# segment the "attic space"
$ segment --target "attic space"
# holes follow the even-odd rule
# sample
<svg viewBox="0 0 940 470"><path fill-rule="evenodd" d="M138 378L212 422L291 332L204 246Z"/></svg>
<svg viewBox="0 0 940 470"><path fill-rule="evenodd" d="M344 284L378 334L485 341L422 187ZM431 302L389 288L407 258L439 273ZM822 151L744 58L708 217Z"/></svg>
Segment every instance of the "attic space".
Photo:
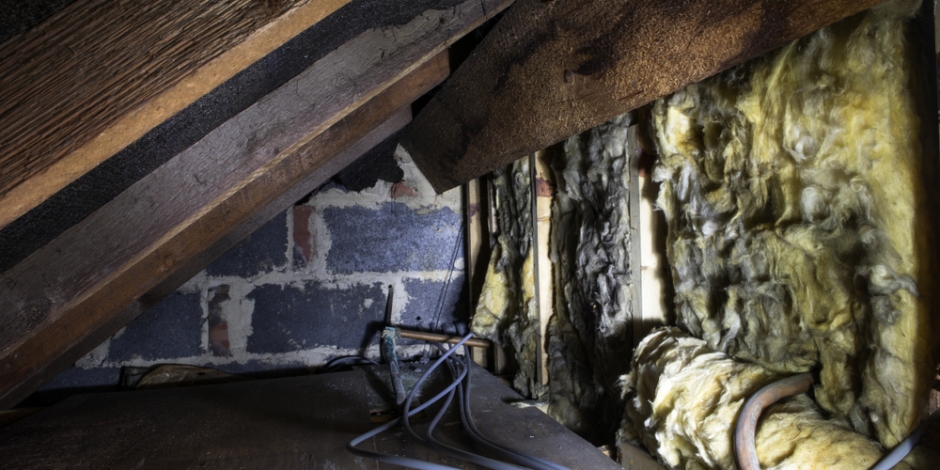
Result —
<svg viewBox="0 0 940 470"><path fill-rule="evenodd" d="M0 462L13 469L119 468L714 469L931 469L940 467L940 270L940 132L936 0L270 0L182 1L29 0L0 2Z"/></svg>

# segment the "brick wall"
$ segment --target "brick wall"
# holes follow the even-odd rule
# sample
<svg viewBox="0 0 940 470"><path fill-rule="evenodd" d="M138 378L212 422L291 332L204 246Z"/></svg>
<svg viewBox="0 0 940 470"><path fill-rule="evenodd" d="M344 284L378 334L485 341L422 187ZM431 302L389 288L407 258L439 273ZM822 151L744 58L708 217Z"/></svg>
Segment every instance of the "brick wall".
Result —
<svg viewBox="0 0 940 470"><path fill-rule="evenodd" d="M186 364L215 367L233 373L274 375L278 373L311 371L337 356L359 354L378 357L378 335L383 322L389 286L394 286L393 322L418 329L453 332L455 322L465 323L468 316L465 291L463 226L459 189L437 196L415 167L406 153L399 148L394 157L404 173L404 180L394 184L383 181L358 193L331 182L306 199L275 218L167 297L42 388L41 394L52 396L77 387L115 387L123 366L144 367L159 364ZM420 354L425 347L416 344L403 348L404 355Z"/></svg>

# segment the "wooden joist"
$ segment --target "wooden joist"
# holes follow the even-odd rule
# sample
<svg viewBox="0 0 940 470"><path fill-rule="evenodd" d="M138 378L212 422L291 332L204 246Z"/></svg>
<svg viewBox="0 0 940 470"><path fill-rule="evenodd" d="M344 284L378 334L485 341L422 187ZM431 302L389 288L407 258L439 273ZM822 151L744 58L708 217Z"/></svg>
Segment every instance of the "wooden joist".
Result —
<svg viewBox="0 0 940 470"><path fill-rule="evenodd" d="M876 4L881 0L783 0L767 2L744 0L696 1L684 0L519 0L408 128L401 142L439 193L665 95Z"/></svg>
<svg viewBox="0 0 940 470"><path fill-rule="evenodd" d="M5 226L205 94L351 0L291 0L260 2L252 0L217 2L123 2L115 0L78 0L35 28L0 44L0 89L4 95L0 105L0 227Z"/></svg>
<svg viewBox="0 0 940 470"><path fill-rule="evenodd" d="M136 315L130 305L182 269L195 269L189 263L288 191L397 112L443 80L450 73L446 49L454 41L509 4L509 0L465 0L443 10L429 9L411 20L370 29L323 57L302 73L216 129L0 277L0 408L12 406L68 364L67 359L81 356Z"/></svg>

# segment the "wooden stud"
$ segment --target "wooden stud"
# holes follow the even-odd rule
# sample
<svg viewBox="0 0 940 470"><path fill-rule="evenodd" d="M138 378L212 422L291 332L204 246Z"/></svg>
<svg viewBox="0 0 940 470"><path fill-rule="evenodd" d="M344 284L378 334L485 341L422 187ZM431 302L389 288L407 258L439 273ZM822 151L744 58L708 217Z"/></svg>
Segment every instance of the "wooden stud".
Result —
<svg viewBox="0 0 940 470"><path fill-rule="evenodd" d="M552 179L552 172L545 151L540 151L533 154L531 162L533 169L533 192L535 213L533 218L534 222L536 267L536 289L539 324L539 351L541 380L542 384L548 384L548 354L546 348L546 341L548 324L553 313L554 297L553 266L550 255L551 210L554 194L554 185Z"/></svg>

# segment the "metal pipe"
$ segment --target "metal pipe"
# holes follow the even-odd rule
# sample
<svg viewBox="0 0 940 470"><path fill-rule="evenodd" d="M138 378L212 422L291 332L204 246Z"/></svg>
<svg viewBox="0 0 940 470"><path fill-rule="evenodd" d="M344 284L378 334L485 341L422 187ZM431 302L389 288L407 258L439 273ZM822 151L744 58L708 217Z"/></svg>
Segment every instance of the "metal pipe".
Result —
<svg viewBox="0 0 940 470"><path fill-rule="evenodd" d="M755 438L757 423L763 410L772 404L784 398L808 392L814 382L812 374L807 372L774 382L762 388L747 400L740 412L737 422L734 439L734 447L738 468L742 470L761 470L757 456Z"/></svg>
<svg viewBox="0 0 940 470"><path fill-rule="evenodd" d="M457 336L453 336L409 330L399 328L401 338L406 338L415 339L433 342L443 342L451 344L457 344L464 338ZM491 341L480 339L470 339L463 343L470 347L491 348Z"/></svg>

